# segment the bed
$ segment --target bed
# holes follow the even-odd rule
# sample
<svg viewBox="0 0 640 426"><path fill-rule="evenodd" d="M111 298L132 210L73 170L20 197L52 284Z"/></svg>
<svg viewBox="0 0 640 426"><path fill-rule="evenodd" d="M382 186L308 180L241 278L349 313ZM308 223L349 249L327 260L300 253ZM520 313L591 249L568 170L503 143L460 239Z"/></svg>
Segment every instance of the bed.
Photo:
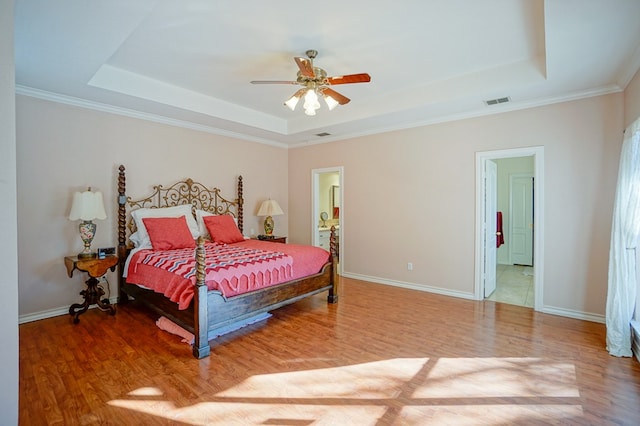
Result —
<svg viewBox="0 0 640 426"><path fill-rule="evenodd" d="M166 186L156 184L148 197L134 198L126 194L125 166L120 165L118 176L118 304L127 304L133 299L151 309L194 335L193 354L198 359L209 356L211 348L209 338L211 332L243 321L313 295L326 291L328 303L338 303L338 285L335 228L331 232L329 253L320 248L244 239L227 244L210 241L213 237L205 238L202 224L206 223L208 230L211 223L227 223L231 217L241 235L243 230L243 183L241 175L237 181L237 193L234 199L222 197L218 188L209 189L203 184L188 179ZM249 283L224 275L229 259L238 256L236 252L229 254L216 252L212 254L212 250L236 250L236 245L238 250L265 269L258 273L241 275L260 277ZM156 264L165 264L167 260L158 261L159 252L165 249L176 255L171 257L184 273L178 278L170 278L171 285L164 281L171 268L156 272L150 284L140 283L138 275ZM194 249L185 241L186 247L163 246L157 229L162 229L161 237L175 230L175 235L184 235L184 220L191 232ZM303 272L295 251L314 252L315 270L308 266ZM156 237L154 249L142 242L139 227L147 231L147 237ZM184 211L185 207L191 215L168 214L173 218L164 217L168 211ZM318 250L324 253L324 258L318 263ZM181 288L180 295L174 296L176 286ZM195 218L198 230L192 229ZM141 215L144 226L139 226ZM170 287L171 291L165 295L165 290ZM227 291L230 284L232 288L232 292Z"/></svg>

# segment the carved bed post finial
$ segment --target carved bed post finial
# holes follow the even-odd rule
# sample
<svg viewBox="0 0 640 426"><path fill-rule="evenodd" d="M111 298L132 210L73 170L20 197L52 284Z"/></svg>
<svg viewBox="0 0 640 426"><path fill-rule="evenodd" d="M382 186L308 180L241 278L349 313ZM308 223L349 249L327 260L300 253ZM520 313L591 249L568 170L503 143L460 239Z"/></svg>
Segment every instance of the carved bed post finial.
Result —
<svg viewBox="0 0 640 426"><path fill-rule="evenodd" d="M237 189L238 199L238 227L241 233L243 233L243 201L244 203L243 196L243 177L240 175L238 178L238 185Z"/></svg>

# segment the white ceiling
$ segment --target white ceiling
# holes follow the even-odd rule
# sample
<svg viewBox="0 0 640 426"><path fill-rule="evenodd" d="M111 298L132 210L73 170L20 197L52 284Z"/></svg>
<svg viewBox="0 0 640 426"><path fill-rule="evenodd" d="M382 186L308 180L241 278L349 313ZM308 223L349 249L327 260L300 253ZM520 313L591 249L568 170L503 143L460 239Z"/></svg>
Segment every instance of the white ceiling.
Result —
<svg viewBox="0 0 640 426"><path fill-rule="evenodd" d="M282 146L296 146L558 102L623 90L640 66L640 0L389 0L300 2L281 0L92 0L16 0L15 23L16 84L19 93L126 114ZM297 67L293 59L309 49L320 51L314 63L332 75L369 72L372 82L332 87L353 101L329 112L324 104L315 117L306 116L300 106L292 112L282 104L299 87L290 85L251 85L250 80L295 80ZM487 107L485 100L510 96L511 102ZM332 134L323 138L315 135L323 131Z"/></svg>

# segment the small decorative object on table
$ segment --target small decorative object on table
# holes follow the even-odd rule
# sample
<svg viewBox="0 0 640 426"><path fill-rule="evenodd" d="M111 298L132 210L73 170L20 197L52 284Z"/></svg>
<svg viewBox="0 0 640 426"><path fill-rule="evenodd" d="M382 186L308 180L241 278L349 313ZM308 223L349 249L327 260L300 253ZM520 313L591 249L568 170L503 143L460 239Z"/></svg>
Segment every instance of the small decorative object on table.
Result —
<svg viewBox="0 0 640 426"><path fill-rule="evenodd" d="M97 256L99 259L103 259L107 257L107 256L111 256L115 255L115 247L110 247L108 248L98 248L97 252Z"/></svg>
<svg viewBox="0 0 640 426"><path fill-rule="evenodd" d="M84 303L80 303L72 304L69 309L69 314L74 317L73 321L76 325L79 321L79 315L87 311L90 305L96 304L98 308L104 311L108 311L111 315L115 315L116 311L114 306L109 303L108 299L100 300L105 293L104 289L99 284L99 278L105 275L108 270L114 271L118 261L118 257L113 255L102 258L82 258L74 256L68 256L64 258L65 264L69 277L71 278L75 269L85 272L91 277L86 282L87 288L79 293L84 297Z"/></svg>
<svg viewBox="0 0 640 426"><path fill-rule="evenodd" d="M326 221L328 220L328 216L327 212L322 211L320 215L320 219L322 220L323 224L323 225L321 226L326 227Z"/></svg>

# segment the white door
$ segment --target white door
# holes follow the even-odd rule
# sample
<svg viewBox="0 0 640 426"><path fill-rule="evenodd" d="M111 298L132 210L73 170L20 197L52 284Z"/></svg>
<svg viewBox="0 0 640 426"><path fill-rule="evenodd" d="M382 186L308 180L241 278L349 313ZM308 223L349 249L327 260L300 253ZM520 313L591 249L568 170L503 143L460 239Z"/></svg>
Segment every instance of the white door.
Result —
<svg viewBox="0 0 640 426"><path fill-rule="evenodd" d="M533 215L533 176L513 175L510 180L511 194L510 228L509 245L511 253L511 261L513 264L533 266L533 232L534 228Z"/></svg>
<svg viewBox="0 0 640 426"><path fill-rule="evenodd" d="M497 227L497 164L490 160L485 161L485 192L484 241L484 298L489 296L496 290L496 265L497 243L496 233Z"/></svg>

